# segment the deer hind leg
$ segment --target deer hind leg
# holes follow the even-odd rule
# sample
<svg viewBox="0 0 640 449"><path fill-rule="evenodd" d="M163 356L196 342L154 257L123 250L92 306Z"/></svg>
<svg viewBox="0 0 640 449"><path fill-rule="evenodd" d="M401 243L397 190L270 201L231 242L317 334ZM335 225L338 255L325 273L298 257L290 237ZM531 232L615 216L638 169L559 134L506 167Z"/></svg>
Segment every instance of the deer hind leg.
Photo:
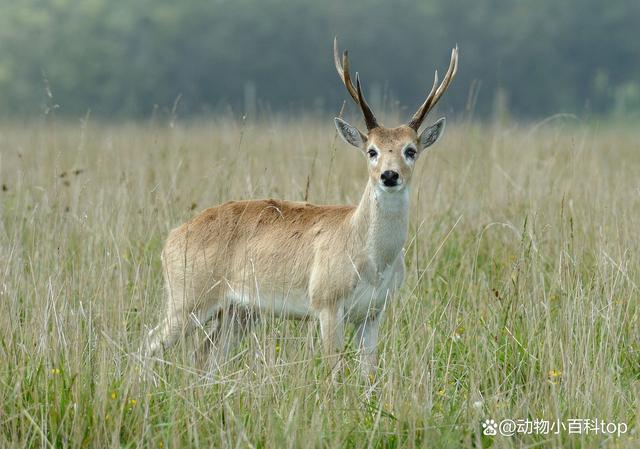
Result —
<svg viewBox="0 0 640 449"><path fill-rule="evenodd" d="M170 311L160 323L153 329L149 332L144 356L154 356L161 352L162 349L165 349L173 345L177 340L184 321L181 316L181 314L177 314Z"/></svg>
<svg viewBox="0 0 640 449"><path fill-rule="evenodd" d="M172 282L169 276L165 274L165 280L167 295L166 309L165 316L157 326L149 332L144 353L147 356L154 356L163 350L169 348L175 344L179 338L191 332L196 326L200 326L209 320L219 307L216 297L219 293L217 288L211 288L207 290L201 288L197 289L187 287L184 282ZM201 293L196 294L197 290Z"/></svg>
<svg viewBox="0 0 640 449"><path fill-rule="evenodd" d="M209 355L219 337L221 330L220 328L222 324L222 309L218 309L217 311L208 323L203 323L202 329L202 333L196 337L196 343L197 347L195 355L195 362L198 367L203 368L206 366L209 359ZM203 337L201 344L198 344L200 337Z"/></svg>
<svg viewBox="0 0 640 449"><path fill-rule="evenodd" d="M203 343L200 347L197 356L198 366L205 367L211 372L218 371L226 362L230 354L259 321L258 314L247 307L235 305L228 305L227 307L220 309L212 321L211 325Z"/></svg>

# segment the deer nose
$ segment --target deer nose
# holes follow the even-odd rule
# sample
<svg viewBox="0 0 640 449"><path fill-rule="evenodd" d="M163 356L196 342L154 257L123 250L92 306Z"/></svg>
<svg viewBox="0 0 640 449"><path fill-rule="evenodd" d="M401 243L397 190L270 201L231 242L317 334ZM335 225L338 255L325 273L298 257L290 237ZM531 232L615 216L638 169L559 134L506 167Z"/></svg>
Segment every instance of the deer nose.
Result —
<svg viewBox="0 0 640 449"><path fill-rule="evenodd" d="M381 179L384 185L388 187L396 186L398 183L399 175L397 172L390 170L385 170L381 175Z"/></svg>

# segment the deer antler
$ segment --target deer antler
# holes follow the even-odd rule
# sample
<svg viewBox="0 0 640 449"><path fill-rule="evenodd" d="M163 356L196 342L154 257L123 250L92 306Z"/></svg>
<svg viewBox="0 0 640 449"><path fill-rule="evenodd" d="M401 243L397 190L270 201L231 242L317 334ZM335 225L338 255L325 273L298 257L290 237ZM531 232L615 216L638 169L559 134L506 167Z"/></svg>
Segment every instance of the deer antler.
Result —
<svg viewBox="0 0 640 449"><path fill-rule="evenodd" d="M458 48L457 46L452 50L450 64L446 74L441 84L436 88L438 81L437 70L435 73L435 77L433 86L427 98L414 115L408 125L417 132L427 114L436 104L447 89L455 76L457 71L458 57Z"/></svg>
<svg viewBox="0 0 640 449"><path fill-rule="evenodd" d="M356 86L355 88L350 76L349 69L348 52L345 50L342 57L342 61L341 63L336 36L334 39L334 60L337 71L345 86L353 99L359 106L364 116L368 131L379 126L374 114L365 99L360 85L358 73L356 71Z"/></svg>

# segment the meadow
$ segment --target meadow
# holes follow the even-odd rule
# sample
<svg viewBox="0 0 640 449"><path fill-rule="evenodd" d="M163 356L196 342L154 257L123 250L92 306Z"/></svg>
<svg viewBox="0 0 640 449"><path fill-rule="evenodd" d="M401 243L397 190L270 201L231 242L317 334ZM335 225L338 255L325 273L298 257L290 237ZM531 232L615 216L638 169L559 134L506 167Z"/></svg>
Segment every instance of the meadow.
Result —
<svg viewBox="0 0 640 449"><path fill-rule="evenodd" d="M413 178L410 234L406 249L407 281L387 313L380 337L380 367L374 380L359 377L351 344L344 349L344 371L333 377L324 365L315 322L267 321L247 337L220 372L208 376L193 362L193 347L201 333L163 354L165 362L148 367L134 355L146 333L159 319L164 303L160 254L167 232L202 209L231 199L272 197L323 203L357 203L366 181L365 158L339 140L329 118L249 122L220 118L207 121L126 125L50 121L0 126L0 448L74 448L78 447L169 448L456 448L461 447L640 448L640 238L640 130L618 125L559 118L528 125L451 123L442 138L419 162ZM544 420L557 424L545 433L485 436L485 419ZM626 425L625 433L569 432L571 419L597 419Z"/></svg>

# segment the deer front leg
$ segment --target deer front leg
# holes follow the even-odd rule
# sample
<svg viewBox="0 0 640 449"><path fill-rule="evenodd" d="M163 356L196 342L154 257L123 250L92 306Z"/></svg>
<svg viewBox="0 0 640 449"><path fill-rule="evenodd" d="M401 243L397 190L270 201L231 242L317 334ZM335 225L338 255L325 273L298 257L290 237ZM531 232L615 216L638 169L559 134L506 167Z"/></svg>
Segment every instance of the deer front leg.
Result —
<svg viewBox="0 0 640 449"><path fill-rule="evenodd" d="M359 324L356 333L356 339L358 358L361 373L365 377L370 378L375 376L378 361L377 356L377 345L379 329L382 316L382 312L368 316Z"/></svg>
<svg viewBox="0 0 640 449"><path fill-rule="evenodd" d="M342 351L344 342L344 322L343 307L338 304L332 304L326 306L319 311L319 316L323 349L330 367L335 367L339 359L339 352Z"/></svg>
<svg viewBox="0 0 640 449"><path fill-rule="evenodd" d="M335 367L339 359L338 354L343 350L344 340L344 322L345 318L344 301L351 293L353 289L355 273L347 269L339 269L341 263L328 253L320 251L315 256L314 264L309 283L309 293L310 307L319 321L324 352L331 368Z"/></svg>

